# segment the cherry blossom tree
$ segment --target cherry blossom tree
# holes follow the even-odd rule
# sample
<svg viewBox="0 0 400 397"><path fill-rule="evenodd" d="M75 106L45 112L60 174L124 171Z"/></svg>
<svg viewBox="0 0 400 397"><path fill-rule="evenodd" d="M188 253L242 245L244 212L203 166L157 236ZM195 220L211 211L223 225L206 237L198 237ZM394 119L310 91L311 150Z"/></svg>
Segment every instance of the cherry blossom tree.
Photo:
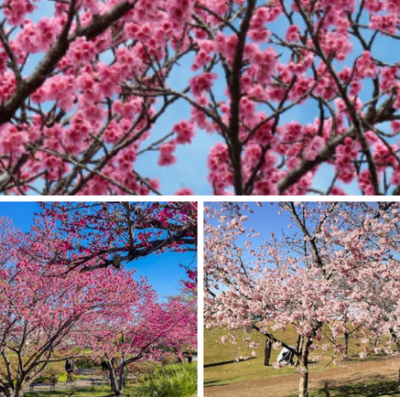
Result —
<svg viewBox="0 0 400 397"><path fill-rule="evenodd" d="M148 203L140 202L99 202L91 203L87 202L69 203L54 202L41 204L43 212L39 213L21 248L36 261L59 273L75 270L84 271L110 267L120 268L125 263L131 262L154 253L161 254L167 250L175 252L186 252L193 255L192 264L187 266L188 280L184 282L188 288L194 289L196 285L197 223L197 204L190 202Z"/></svg>
<svg viewBox="0 0 400 397"><path fill-rule="evenodd" d="M313 351L328 349L322 343L322 331L328 329L335 340L357 327L364 343L368 344L371 339L379 339L382 345L375 352L386 351L387 355L393 353L392 346L399 334L399 306L398 291L400 279L398 254L400 246L399 203L298 203L286 202L274 205L281 214L290 214L288 221L289 232L282 231L280 238L273 230L269 239L256 246L260 234L245 225L254 210L246 204L230 203L215 204L206 207L205 242L205 318L207 327L219 326L228 330L244 329L248 331L255 329L275 342L275 346L284 346L299 358L299 397L308 396L308 361ZM276 338L273 331L282 330L289 326L295 326L300 341L295 348L288 345L287 341ZM335 344L334 363L347 359L344 345ZM366 345L359 355L363 358L374 351ZM255 341L249 341L250 346L255 346Z"/></svg>
<svg viewBox="0 0 400 397"><path fill-rule="evenodd" d="M72 272L63 277L46 277L46 271L42 265L26 261L16 255L14 264L10 263L0 271L0 355L1 359L0 384L4 389L7 397L18 397L23 395L23 389L43 373L50 363L65 360L65 357L74 357L88 354L85 347L98 337L97 333L85 325L101 322L110 323L130 317L129 309L133 302L137 301L142 291L148 288L143 281L137 283L130 272L116 269L98 270L83 274Z"/></svg>
<svg viewBox="0 0 400 397"><path fill-rule="evenodd" d="M0 192L16 194L72 195L81 194L160 194L167 188L153 174L155 167L173 166L177 161L176 148L192 143L196 134L213 133L217 141L208 151L208 181L215 194L259 195L282 194L344 194L357 186L361 194L397 194L400 181L400 164L397 139L400 130L397 61L386 48L392 48L398 41L397 3L389 0L344 1L273 0L266 2L254 0L56 0L52 8L46 0L3 0L1 4L0 51L0 71L3 77L0 86ZM138 161L154 150L159 154L156 165L150 159L145 171L139 171ZM172 127L166 129L164 120L170 113L176 118ZM176 116L184 105L191 109L188 118ZM186 195L196 193L187 185L175 193ZM318 178L323 171L329 175L323 184ZM170 76L181 76L179 84Z"/></svg>
<svg viewBox="0 0 400 397"><path fill-rule="evenodd" d="M179 297L170 300L166 303L158 303L155 291L150 290L130 307L130 317L110 325L110 323L96 324L96 329L101 330L100 335L93 345L94 352L100 357L106 356L108 360L111 385L114 395L118 396L123 393L127 367L133 363L140 361L160 361L166 347L172 348L179 352L184 348L196 348L197 332L197 300L184 301Z"/></svg>

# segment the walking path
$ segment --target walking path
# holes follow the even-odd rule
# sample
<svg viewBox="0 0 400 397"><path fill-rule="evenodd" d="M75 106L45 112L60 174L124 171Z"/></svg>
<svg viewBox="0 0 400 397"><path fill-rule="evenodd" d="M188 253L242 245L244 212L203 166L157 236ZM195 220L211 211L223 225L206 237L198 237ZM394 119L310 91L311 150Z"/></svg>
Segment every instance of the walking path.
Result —
<svg viewBox="0 0 400 397"><path fill-rule="evenodd" d="M94 371L90 369L79 369L77 374L87 376L87 378L78 378L72 383L63 383L65 382L56 383L55 390L68 390L84 388L91 387L94 383L97 385L101 384L108 385L109 383L108 379L104 376L98 374L98 371ZM52 388L46 385L47 386L35 386L33 391L48 391ZM28 391L29 387L25 390Z"/></svg>
<svg viewBox="0 0 400 397"><path fill-rule="evenodd" d="M399 360L391 359L393 360L375 361L352 364L345 367L334 367L321 372L310 373L310 380L309 384L310 390L325 389L373 380L396 380L399 367ZM285 397L298 392L299 379L299 375L287 375L264 379L234 383L228 385L207 387L204 393L204 397Z"/></svg>

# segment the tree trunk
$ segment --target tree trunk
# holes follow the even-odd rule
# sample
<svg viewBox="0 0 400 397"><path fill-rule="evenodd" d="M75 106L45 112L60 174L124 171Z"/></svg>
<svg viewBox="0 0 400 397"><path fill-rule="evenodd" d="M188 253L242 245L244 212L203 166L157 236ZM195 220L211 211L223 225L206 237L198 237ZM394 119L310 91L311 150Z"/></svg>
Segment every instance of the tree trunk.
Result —
<svg viewBox="0 0 400 397"><path fill-rule="evenodd" d="M399 388L400 388L400 365L399 367L398 374L397 383L396 387Z"/></svg>
<svg viewBox="0 0 400 397"><path fill-rule="evenodd" d="M124 367L122 364L119 372L118 387L119 394L117 395L121 395L123 392L125 384L125 374Z"/></svg>
<svg viewBox="0 0 400 397"><path fill-rule="evenodd" d="M119 368L113 368L110 364L110 378L111 388L115 396L120 396L122 395L125 384L125 377L124 379L125 372L125 368L122 364Z"/></svg>
<svg viewBox="0 0 400 397"><path fill-rule="evenodd" d="M23 387L21 386L16 385L15 387L7 387L3 389L0 389L0 396L2 396L4 394L6 397L23 397ZM2 392L3 394L1 394Z"/></svg>
<svg viewBox="0 0 400 397"><path fill-rule="evenodd" d="M117 378L117 374L115 370L111 364L110 364L109 368L110 368L109 372L110 378L110 382L111 388L115 396L119 396L121 394L119 388L119 383Z"/></svg>
<svg viewBox="0 0 400 397"><path fill-rule="evenodd" d="M301 351L302 343L302 338L300 334L297 339L296 351L299 352ZM295 364L294 362L295 367L298 367L300 364L300 356L301 355L297 354L295 360L296 358Z"/></svg>
<svg viewBox="0 0 400 397"><path fill-rule="evenodd" d="M299 397L309 397L308 392L308 362L309 348L312 343L309 337L304 337L303 339L300 357L300 366L299 371L300 375L299 392Z"/></svg>
<svg viewBox="0 0 400 397"><path fill-rule="evenodd" d="M268 366L270 365L270 361L272 345L272 340L267 336L265 343L264 356L264 366Z"/></svg>
<svg viewBox="0 0 400 397"><path fill-rule="evenodd" d="M350 337L349 333L345 332L344 334L345 350L345 356L348 356L348 351L349 339L349 335Z"/></svg>

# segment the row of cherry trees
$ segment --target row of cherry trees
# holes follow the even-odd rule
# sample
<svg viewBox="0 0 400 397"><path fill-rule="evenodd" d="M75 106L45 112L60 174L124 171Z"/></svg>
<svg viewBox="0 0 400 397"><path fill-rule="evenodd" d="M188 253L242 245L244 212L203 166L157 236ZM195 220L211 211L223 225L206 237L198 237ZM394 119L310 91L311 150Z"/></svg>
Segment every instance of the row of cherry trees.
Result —
<svg viewBox="0 0 400 397"><path fill-rule="evenodd" d="M29 233L23 233L13 228L11 220L0 218L0 369L0 385L4 388L7 397L19 397L23 395L23 389L47 369L50 363L87 355L99 360L103 357L116 358L116 365L110 368L111 387L115 395L122 394L127 366L139 360L160 360L164 346L178 350L185 348L195 348L197 336L196 269L194 264L188 268L183 295L170 298L161 304L156 292L145 278L135 278L135 270L127 270L124 264L154 252L162 253L167 250L192 252L194 263L196 252L196 205L191 203L58 203L54 204L42 204L43 210L37 217Z"/></svg>
<svg viewBox="0 0 400 397"><path fill-rule="evenodd" d="M399 38L397 18L399 6L391 0L344 1L276 0L265 2L254 0L54 0L54 8L45 0L1 0L0 5L0 164L0 193L37 193L46 195L159 194L164 190L153 169L177 163L176 151L179 146L191 144L196 134L207 132L217 134L218 142L208 149L208 180L215 194L233 192L238 195L303 194L314 191L324 194L344 194L352 181L364 195L396 193L400 180L400 162L397 138L400 130L397 59L386 48L394 48ZM329 179L323 186L317 178L321 165L330 170ZM178 110L185 105L191 110L188 117L182 119ZM179 117L165 130L167 114ZM139 170L138 161L146 155L147 167ZM188 185L175 193L194 194ZM311 116L298 120L298 114ZM158 153L158 160L147 154Z"/></svg>
<svg viewBox="0 0 400 397"><path fill-rule="evenodd" d="M308 393L308 362L313 350L326 351L328 346L323 346L323 332L329 332L334 345L333 362L338 363L349 358L345 346L336 340L340 337L348 338L355 329L366 348L360 352L361 359L370 354L395 354L400 335L400 256L400 204L396 202L376 203L350 203L342 202L306 203L283 202L274 204L267 210L239 203L213 203L206 207L205 240L205 319L207 328L222 327L228 332L239 329L256 330L277 346L284 346L293 352L299 363L298 370L300 376L299 397L306 397ZM256 217L269 224L268 211L276 211L287 217L287 230L273 232L260 244L260 233L251 227L251 218ZM297 346L292 348L287 340L277 338L275 331L294 326L299 337ZM373 348L367 343L374 341ZM250 346L254 346L255 341L250 341Z"/></svg>

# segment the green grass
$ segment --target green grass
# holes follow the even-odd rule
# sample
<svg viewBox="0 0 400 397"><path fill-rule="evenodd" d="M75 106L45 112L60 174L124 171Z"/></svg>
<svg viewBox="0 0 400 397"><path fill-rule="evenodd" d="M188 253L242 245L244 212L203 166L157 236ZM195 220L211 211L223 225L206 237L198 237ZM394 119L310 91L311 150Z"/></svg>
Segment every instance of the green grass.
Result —
<svg viewBox="0 0 400 397"><path fill-rule="evenodd" d="M67 380L67 373L65 372L61 372L63 373L59 374L58 378L58 382L61 383L65 383Z"/></svg>
<svg viewBox="0 0 400 397"><path fill-rule="evenodd" d="M374 381L369 381L364 383L352 384L338 387L330 388L328 384L324 389L310 393L309 397L387 397L400 396L400 390L396 389L396 382ZM298 397L298 393L293 395L286 397Z"/></svg>
<svg viewBox="0 0 400 397"><path fill-rule="evenodd" d="M142 387L137 390L137 396L143 397L147 396L168 397L189 397L195 394L197 390L197 363L183 365L179 364L171 365L156 369L151 375L146 377L146 379L143 383Z"/></svg>
<svg viewBox="0 0 400 397"><path fill-rule="evenodd" d="M205 387L209 386L230 384L245 381L275 377L285 375L292 375L296 373L297 369L293 367L284 367L278 370L272 367L265 367L263 353L265 341L265 337L256 331L252 331L252 340L256 341L260 344L260 348L254 349L258 356L247 361L234 362L235 358L241 356L251 356L252 349L248 348L248 345L242 341L245 334L237 331L238 341L236 345L221 343L221 336L227 334L227 331L220 329L214 329L212 330L205 330L204 337L204 381ZM288 327L287 330L274 333L278 339L280 338L290 345L296 346L297 336L293 328ZM358 355L359 352L365 345L358 347L354 345L355 339L350 339L350 344L349 348L351 357L351 362L357 362L378 359L373 356L368 356L366 360L361 360ZM322 371L330 361L330 358L326 357L319 362L309 364L309 372ZM270 363L275 362L280 350L272 350Z"/></svg>

